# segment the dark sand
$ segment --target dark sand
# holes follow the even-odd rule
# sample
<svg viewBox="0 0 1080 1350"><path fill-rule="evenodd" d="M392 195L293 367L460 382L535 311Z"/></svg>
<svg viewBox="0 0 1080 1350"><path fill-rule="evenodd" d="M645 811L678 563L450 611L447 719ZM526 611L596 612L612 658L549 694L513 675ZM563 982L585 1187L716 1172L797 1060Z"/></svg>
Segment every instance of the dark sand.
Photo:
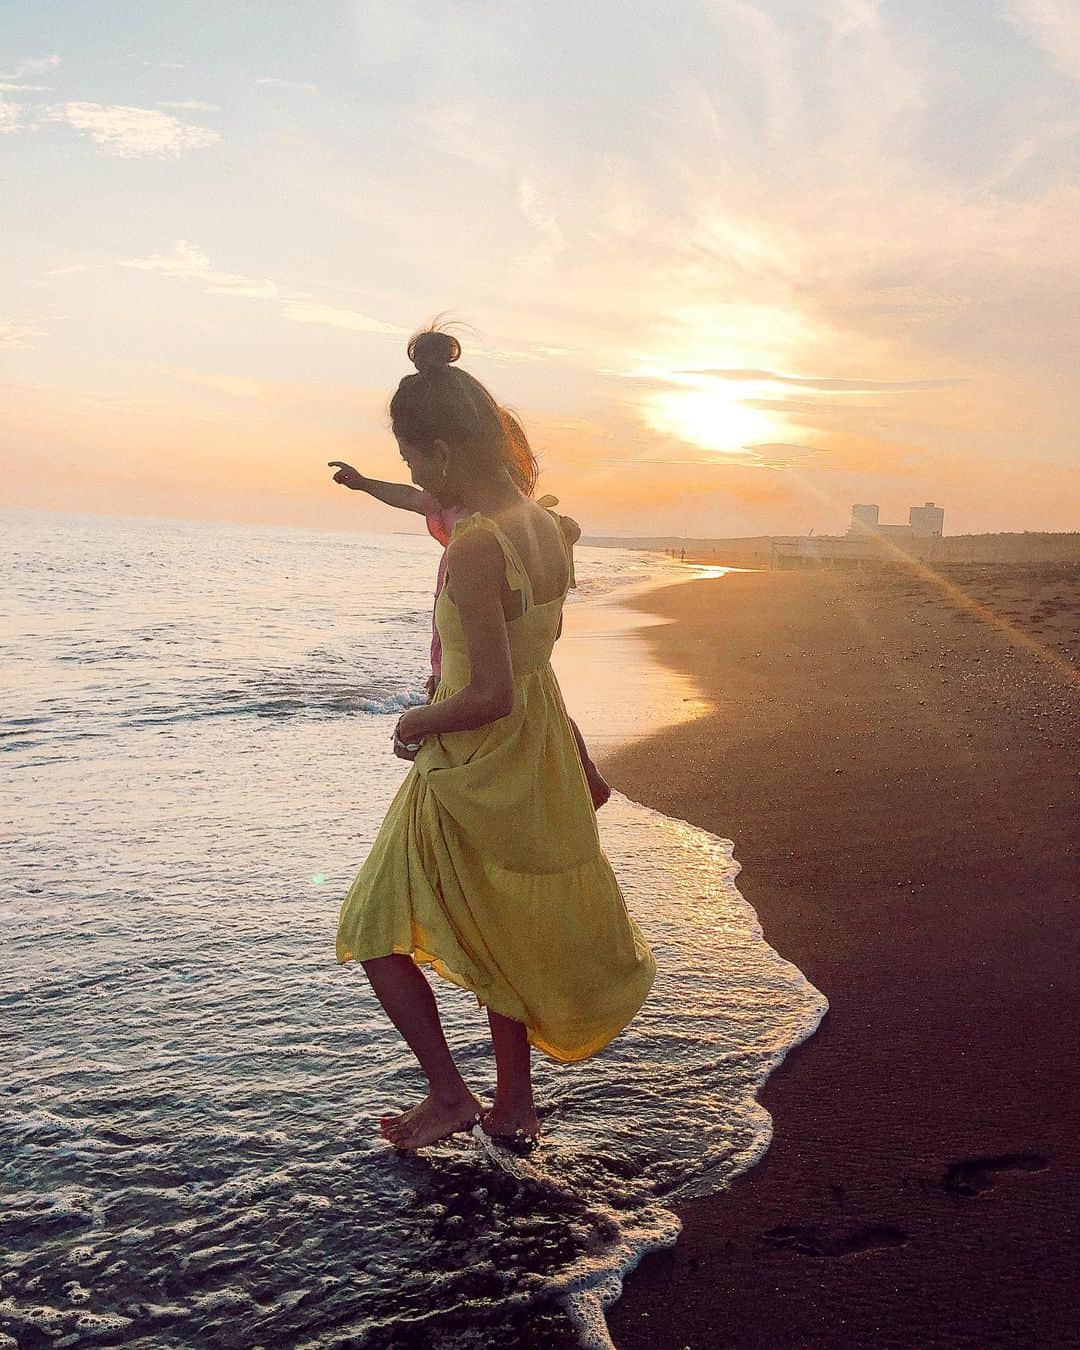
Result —
<svg viewBox="0 0 1080 1350"><path fill-rule="evenodd" d="M724 1194L679 1206L686 1230L674 1250L646 1258L608 1318L617 1347L874 1346L1080 1346L1080 1194L1078 856L1080 567L1057 566L954 569L944 584L909 572L740 574L668 588L639 603L673 622L645 632L660 659L691 674L714 702L714 713L619 752L603 764L613 782L633 798L734 840L742 893L758 912L768 940L830 998L831 1008L816 1036L790 1056L762 1091L776 1134L766 1158Z"/></svg>

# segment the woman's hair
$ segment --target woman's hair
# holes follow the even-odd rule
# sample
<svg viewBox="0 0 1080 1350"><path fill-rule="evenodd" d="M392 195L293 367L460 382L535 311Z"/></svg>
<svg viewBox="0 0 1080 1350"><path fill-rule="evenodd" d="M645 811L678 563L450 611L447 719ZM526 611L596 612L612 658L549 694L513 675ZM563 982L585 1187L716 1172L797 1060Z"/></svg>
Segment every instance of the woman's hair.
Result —
<svg viewBox="0 0 1080 1350"><path fill-rule="evenodd" d="M417 373L403 377L389 405L393 431L397 439L426 453L439 438L465 457L467 465L479 475L490 475L504 467L522 492L531 497L538 477L538 464L523 428L515 416L498 404L486 388L465 370L451 368L461 355L461 347L456 337L436 325L412 335L407 351Z"/></svg>

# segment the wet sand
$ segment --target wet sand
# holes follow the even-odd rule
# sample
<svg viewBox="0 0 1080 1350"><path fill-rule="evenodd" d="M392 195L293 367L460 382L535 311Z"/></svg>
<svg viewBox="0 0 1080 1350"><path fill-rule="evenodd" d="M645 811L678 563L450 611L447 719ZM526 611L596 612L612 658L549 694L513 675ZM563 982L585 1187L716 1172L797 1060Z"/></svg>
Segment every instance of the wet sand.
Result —
<svg viewBox="0 0 1080 1350"><path fill-rule="evenodd" d="M690 674L657 659L643 659L641 632L647 626L666 623L663 617L632 608L640 599L657 593L665 584L655 578L613 592L570 603L564 611L563 631L551 657L568 710L585 733L592 757L597 760L640 738L645 732L656 733L705 715L711 706Z"/></svg>
<svg viewBox="0 0 1080 1350"><path fill-rule="evenodd" d="M647 1257L608 1316L619 1348L791 1346L1080 1346L1080 1299L1075 1278L1080 1206L1076 1048L1080 1043L1077 822L1080 776L1080 567L955 568L939 580L910 573L751 573L686 583L635 599L635 606L666 621L642 633L662 663L694 681L711 712L599 757L612 782L630 797L734 840L743 894L759 914L768 941L828 996L832 1008L818 1032L768 1081L761 1099L774 1117L775 1139L763 1162L724 1194L678 1207L686 1228L675 1249Z"/></svg>

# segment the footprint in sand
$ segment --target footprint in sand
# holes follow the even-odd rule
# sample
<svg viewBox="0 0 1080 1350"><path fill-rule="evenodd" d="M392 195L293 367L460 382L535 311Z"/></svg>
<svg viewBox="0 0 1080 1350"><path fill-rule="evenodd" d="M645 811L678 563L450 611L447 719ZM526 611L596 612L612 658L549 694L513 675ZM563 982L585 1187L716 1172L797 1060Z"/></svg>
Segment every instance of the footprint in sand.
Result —
<svg viewBox="0 0 1080 1350"><path fill-rule="evenodd" d="M815 1257L840 1257L877 1249L897 1247L906 1244L910 1235L901 1228L887 1224L868 1224L845 1230L828 1229L815 1227L781 1226L768 1230L762 1234L762 1239L771 1246L790 1249L804 1255Z"/></svg>
<svg viewBox="0 0 1080 1350"><path fill-rule="evenodd" d="M965 1159L949 1164L940 1180L941 1186L950 1193L966 1197L972 1197L994 1188L998 1172L1045 1171L1049 1166L1049 1161L1044 1155L1033 1152L1018 1152L994 1156L981 1156Z"/></svg>

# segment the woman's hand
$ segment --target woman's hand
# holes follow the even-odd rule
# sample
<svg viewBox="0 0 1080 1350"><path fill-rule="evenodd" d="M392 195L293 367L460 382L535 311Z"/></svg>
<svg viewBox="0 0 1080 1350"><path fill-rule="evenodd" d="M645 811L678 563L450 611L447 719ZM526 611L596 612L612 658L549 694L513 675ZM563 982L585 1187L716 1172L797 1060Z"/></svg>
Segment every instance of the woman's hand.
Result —
<svg viewBox="0 0 1080 1350"><path fill-rule="evenodd" d="M415 759L424 738L423 734L409 729L409 715L413 710L407 710L398 720L395 726L393 734L393 750L396 757L411 761Z"/></svg>
<svg viewBox="0 0 1080 1350"><path fill-rule="evenodd" d="M499 543L488 530L477 530L453 542L448 547L448 577L453 579L453 599L460 615L471 672L468 685L433 702L411 706L398 720L394 744L395 755L412 760L417 750L408 750L428 737L478 729L511 714L516 704L509 636L502 606L502 588L505 578L505 564Z"/></svg>
<svg viewBox="0 0 1080 1350"><path fill-rule="evenodd" d="M352 490L363 490L366 482L364 476L352 466L344 462L338 461L328 462L328 467L333 467L338 470L333 476L333 482L343 485Z"/></svg>

